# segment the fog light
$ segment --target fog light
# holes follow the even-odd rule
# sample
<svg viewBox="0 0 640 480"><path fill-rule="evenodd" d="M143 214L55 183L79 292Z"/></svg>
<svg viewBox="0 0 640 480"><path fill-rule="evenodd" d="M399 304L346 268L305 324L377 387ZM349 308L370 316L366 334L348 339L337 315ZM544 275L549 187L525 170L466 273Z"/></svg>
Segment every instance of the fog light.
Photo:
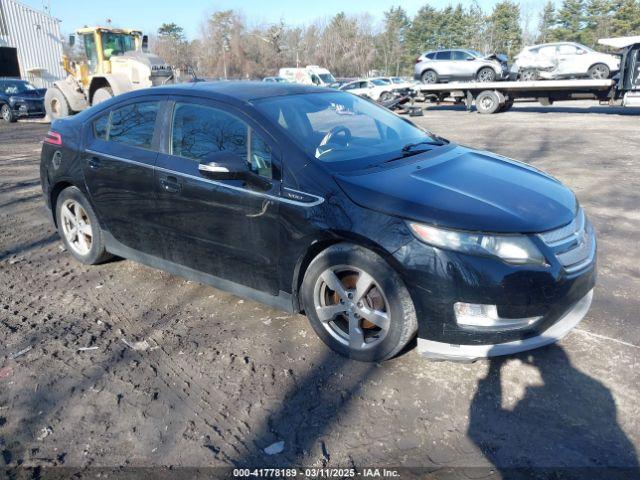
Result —
<svg viewBox="0 0 640 480"><path fill-rule="evenodd" d="M465 327L474 327L487 330L507 330L525 328L531 325L542 318L541 316L524 318L503 318L499 317L496 305L473 304L460 302L454 303L454 311L458 325Z"/></svg>

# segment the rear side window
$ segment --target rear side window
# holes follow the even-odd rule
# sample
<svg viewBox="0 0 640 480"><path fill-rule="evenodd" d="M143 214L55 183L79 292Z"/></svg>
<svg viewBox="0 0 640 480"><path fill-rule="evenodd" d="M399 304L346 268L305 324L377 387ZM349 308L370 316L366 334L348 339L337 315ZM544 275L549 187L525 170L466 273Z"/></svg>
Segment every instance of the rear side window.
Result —
<svg viewBox="0 0 640 480"><path fill-rule="evenodd" d="M132 146L151 149L154 129L158 108L158 102L145 102L132 104L123 107L112 111L108 140L114 142L126 144Z"/></svg>
<svg viewBox="0 0 640 480"><path fill-rule="evenodd" d="M450 60L451 58L451 51L440 51L436 53L435 59L438 60Z"/></svg>
<svg viewBox="0 0 640 480"><path fill-rule="evenodd" d="M95 120L93 124L94 136L99 139L106 140L108 139L108 132L109 126L110 116L111 115L107 114L102 116Z"/></svg>
<svg viewBox="0 0 640 480"><path fill-rule="evenodd" d="M267 178L272 178L271 149L261 136L254 131L240 119L219 109L203 105L177 103L174 111L171 142L172 154L199 161L210 154L222 151L228 151L236 154L249 162L251 170Z"/></svg>
<svg viewBox="0 0 640 480"><path fill-rule="evenodd" d="M435 52L432 52L425 54L425 58L433 60L435 57Z"/></svg>

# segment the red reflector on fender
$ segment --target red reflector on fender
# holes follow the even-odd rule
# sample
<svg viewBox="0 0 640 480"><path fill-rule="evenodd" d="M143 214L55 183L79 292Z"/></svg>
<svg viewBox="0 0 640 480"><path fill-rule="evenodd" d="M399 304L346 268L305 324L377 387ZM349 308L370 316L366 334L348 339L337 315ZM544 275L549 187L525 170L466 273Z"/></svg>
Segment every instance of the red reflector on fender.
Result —
<svg viewBox="0 0 640 480"><path fill-rule="evenodd" d="M56 132L52 131L48 131L46 135L44 142L47 143L54 145L61 146L62 144L62 138L60 134Z"/></svg>

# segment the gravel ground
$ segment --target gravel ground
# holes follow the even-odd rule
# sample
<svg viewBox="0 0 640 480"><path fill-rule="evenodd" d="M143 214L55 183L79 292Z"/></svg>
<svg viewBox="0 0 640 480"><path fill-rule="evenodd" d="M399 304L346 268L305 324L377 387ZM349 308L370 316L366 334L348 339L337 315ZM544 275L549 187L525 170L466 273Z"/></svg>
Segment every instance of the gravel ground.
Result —
<svg viewBox="0 0 640 480"><path fill-rule="evenodd" d="M511 112L486 117L451 107L431 107L417 122L452 140L524 160L555 175L574 190L595 225L599 240L599 282L593 307L581 325L558 345L517 356L467 364L423 361L413 350L383 364L365 364L346 360L329 351L314 334L304 317L283 313L253 302L122 259L92 268L78 264L62 248L45 210L39 185L39 143L48 126L35 123L0 125L0 466L131 467L299 466L316 467L420 466L444 473L459 467L469 467L464 476L514 478L511 468L568 467L596 473L593 467L637 467L640 448L640 326L637 313L640 309L640 158L638 154L639 112L612 110L582 104L544 108L518 105ZM269 456L263 449L284 440L283 452Z"/></svg>

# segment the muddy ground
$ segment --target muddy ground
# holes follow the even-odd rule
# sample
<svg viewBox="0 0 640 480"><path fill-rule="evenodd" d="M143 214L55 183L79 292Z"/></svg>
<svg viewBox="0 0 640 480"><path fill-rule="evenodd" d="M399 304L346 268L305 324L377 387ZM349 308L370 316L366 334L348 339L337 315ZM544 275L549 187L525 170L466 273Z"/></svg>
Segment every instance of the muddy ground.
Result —
<svg viewBox="0 0 640 480"><path fill-rule="evenodd" d="M39 186L39 143L48 127L38 123L1 124L0 133L0 466L139 467L170 466L421 466L444 472L449 468L480 467L454 471L466 477L512 476L510 468L573 467L591 473L602 467L637 467L640 448L640 265L640 170L638 113L581 105L543 108L519 105L506 114L483 116L447 106L432 108L417 122L455 141L521 159L553 174L573 188L597 229L599 241L599 282L591 311L579 327L558 345L514 357L467 364L427 362L411 351L383 364L367 364L346 360L329 351L316 337L304 317L286 313L122 259L94 267L79 265L64 250L46 214ZM267 456L265 447L284 440L284 451Z"/></svg>

